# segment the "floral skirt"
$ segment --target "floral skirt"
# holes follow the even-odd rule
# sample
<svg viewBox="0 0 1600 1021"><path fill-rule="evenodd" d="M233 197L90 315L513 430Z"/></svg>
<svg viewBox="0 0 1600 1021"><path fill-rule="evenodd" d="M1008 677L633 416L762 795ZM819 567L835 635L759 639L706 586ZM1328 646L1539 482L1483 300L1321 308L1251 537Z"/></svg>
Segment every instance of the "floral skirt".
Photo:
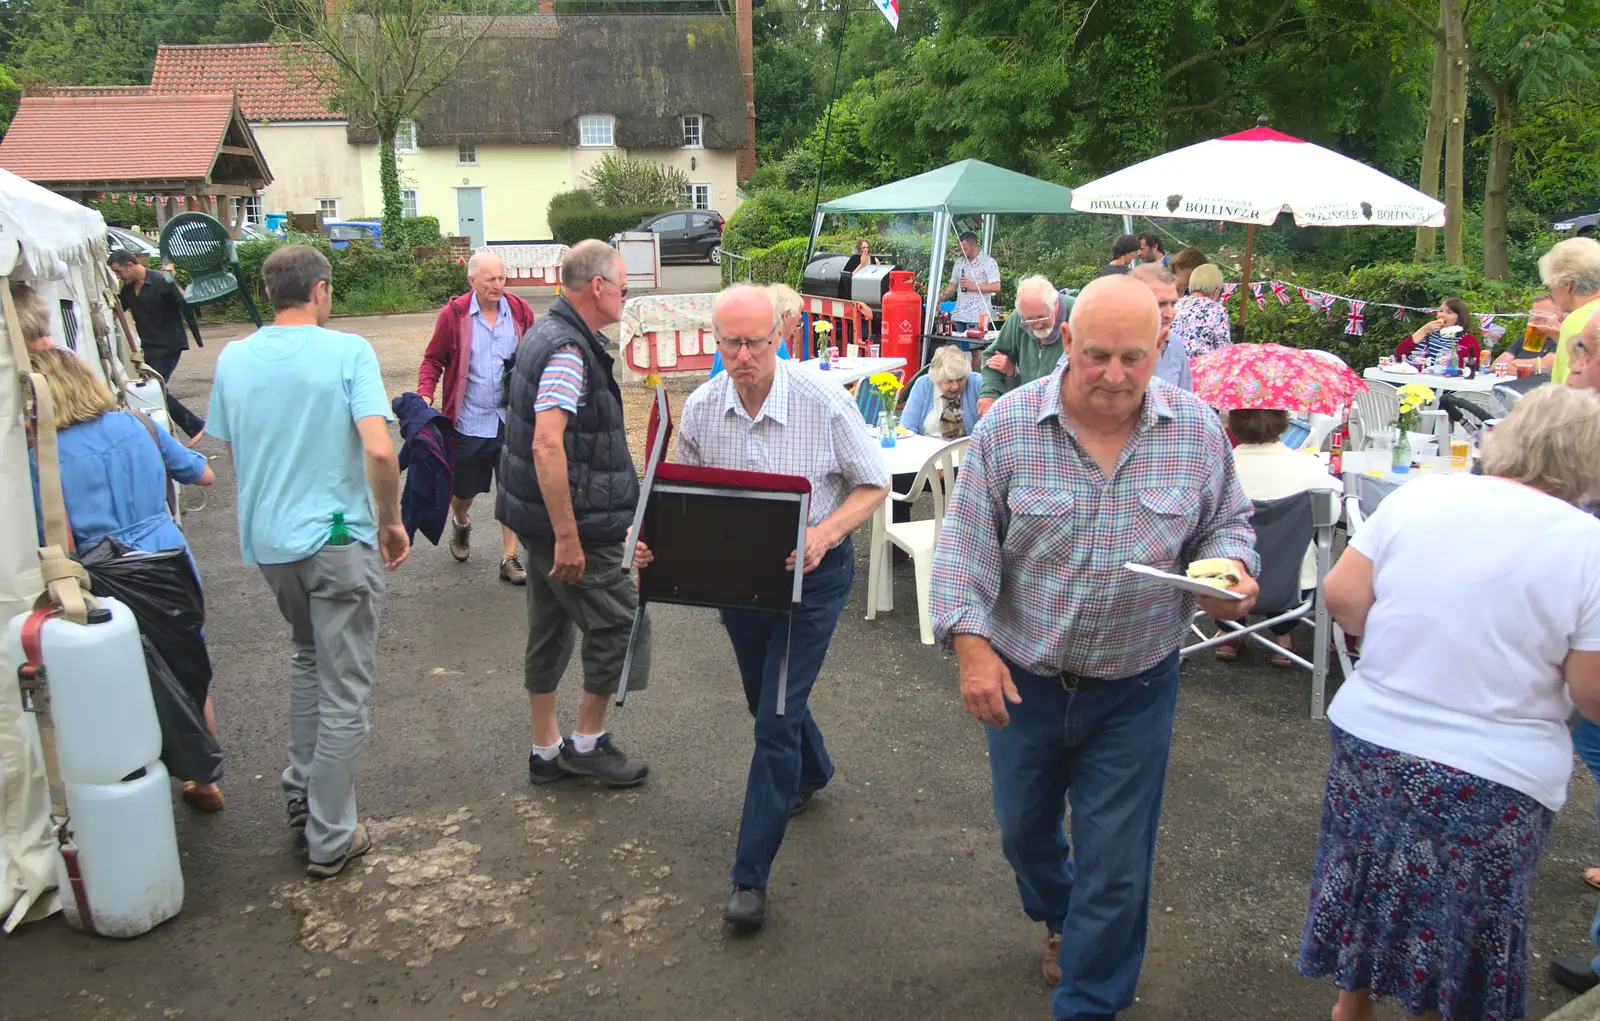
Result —
<svg viewBox="0 0 1600 1021"><path fill-rule="evenodd" d="M1460 770L1368 743L1330 725L1332 752L1310 898L1296 969L1307 977L1332 976L1339 989L1395 998L1408 1014L1437 1009L1443 1021L1509 1021L1523 1016L1527 965L1526 936L1534 878L1554 813L1527 795Z"/></svg>

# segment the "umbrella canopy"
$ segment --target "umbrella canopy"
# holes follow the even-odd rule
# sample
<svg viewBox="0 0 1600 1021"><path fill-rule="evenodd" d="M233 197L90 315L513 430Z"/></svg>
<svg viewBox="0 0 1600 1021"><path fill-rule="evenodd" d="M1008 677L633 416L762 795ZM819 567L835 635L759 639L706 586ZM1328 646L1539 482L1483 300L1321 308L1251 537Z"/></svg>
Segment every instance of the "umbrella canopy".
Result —
<svg viewBox="0 0 1600 1021"><path fill-rule="evenodd" d="M991 214L1070 214L1074 212L1073 192L1065 187L969 158L913 177L826 202L817 207L824 213L887 213L942 212L954 215Z"/></svg>
<svg viewBox="0 0 1600 1021"><path fill-rule="evenodd" d="M1218 410L1284 410L1333 414L1351 402L1355 394L1369 388L1346 364L1324 357L1322 353L1271 344L1232 344L1193 360L1194 395Z"/></svg>
<svg viewBox="0 0 1600 1021"><path fill-rule="evenodd" d="M1366 226L1437 227L1445 224L1443 203L1361 162L1264 126L1174 150L1074 189L1071 204L1077 211L1225 221L1270 226L1282 212L1292 213L1297 226Z"/></svg>

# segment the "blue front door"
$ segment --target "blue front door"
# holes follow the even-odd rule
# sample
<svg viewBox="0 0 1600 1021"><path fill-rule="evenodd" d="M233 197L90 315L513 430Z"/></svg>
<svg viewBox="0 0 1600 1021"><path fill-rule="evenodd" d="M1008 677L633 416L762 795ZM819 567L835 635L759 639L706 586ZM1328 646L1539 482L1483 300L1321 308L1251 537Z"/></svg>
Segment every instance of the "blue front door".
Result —
<svg viewBox="0 0 1600 1021"><path fill-rule="evenodd" d="M470 238L471 247L476 250L485 246L485 233L483 219L483 208L482 187L462 187L457 189L458 223L457 235Z"/></svg>

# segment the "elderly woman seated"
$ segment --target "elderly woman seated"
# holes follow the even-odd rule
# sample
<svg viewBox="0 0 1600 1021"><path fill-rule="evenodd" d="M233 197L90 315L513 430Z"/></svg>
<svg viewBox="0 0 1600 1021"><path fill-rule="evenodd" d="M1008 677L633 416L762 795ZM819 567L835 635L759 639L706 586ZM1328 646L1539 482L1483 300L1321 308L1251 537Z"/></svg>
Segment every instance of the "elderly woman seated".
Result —
<svg viewBox="0 0 1600 1021"><path fill-rule="evenodd" d="M916 380L909 394L902 417L903 423L911 432L951 440L969 435L978 422L977 400L981 384L981 375L971 370L968 355L952 343L936 349L930 359L927 373Z"/></svg>
<svg viewBox="0 0 1600 1021"><path fill-rule="evenodd" d="M1268 501L1289 497L1308 490L1325 490L1335 493L1342 493L1342 481L1330 475L1316 457L1294 451L1280 441L1289 424L1289 413L1282 410L1235 410L1227 413L1227 426L1239 443L1233 450L1236 471L1245 495L1253 501ZM1300 584L1302 592L1314 590L1317 584L1317 572L1314 552L1309 543L1302 560ZM1291 650L1295 621L1271 627L1277 645ZM1228 663L1237 659L1242 644L1236 641L1217 647L1217 658ZM1276 667L1290 667L1293 661L1275 653L1269 662Z"/></svg>

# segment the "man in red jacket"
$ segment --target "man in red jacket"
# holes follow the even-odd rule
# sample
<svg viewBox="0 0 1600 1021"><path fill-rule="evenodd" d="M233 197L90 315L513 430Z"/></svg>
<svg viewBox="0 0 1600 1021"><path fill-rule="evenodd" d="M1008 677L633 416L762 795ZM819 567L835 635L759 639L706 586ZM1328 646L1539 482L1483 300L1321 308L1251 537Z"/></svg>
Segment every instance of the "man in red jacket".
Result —
<svg viewBox="0 0 1600 1021"><path fill-rule="evenodd" d="M467 273L472 292L445 303L420 365L416 392L432 406L436 387L442 377L443 391L439 406L456 431L449 550L459 562L470 557L470 509L475 496L489 491L498 468L505 427L504 375L506 367L514 360L519 340L533 325L534 313L526 301L505 291L506 277L502 260L490 251L478 251L468 260ZM517 535L503 526L499 578L516 585L526 585L526 572L517 554Z"/></svg>

